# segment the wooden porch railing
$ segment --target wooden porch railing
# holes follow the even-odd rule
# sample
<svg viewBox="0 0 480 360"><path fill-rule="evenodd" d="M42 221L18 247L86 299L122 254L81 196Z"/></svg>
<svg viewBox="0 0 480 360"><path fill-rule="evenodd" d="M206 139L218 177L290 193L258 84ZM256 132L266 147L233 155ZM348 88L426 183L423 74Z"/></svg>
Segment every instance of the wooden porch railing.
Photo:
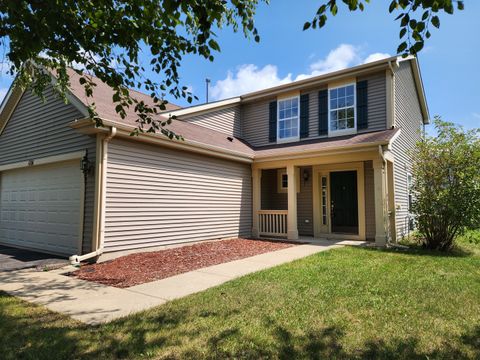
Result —
<svg viewBox="0 0 480 360"><path fill-rule="evenodd" d="M286 237L287 235L287 218L288 210L258 210L259 232L259 236L265 236Z"/></svg>

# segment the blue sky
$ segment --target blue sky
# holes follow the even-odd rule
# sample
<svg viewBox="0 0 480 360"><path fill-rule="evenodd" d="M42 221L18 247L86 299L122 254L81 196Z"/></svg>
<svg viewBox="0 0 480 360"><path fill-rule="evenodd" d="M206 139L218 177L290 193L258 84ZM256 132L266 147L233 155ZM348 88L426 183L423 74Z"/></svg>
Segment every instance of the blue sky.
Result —
<svg viewBox="0 0 480 360"><path fill-rule="evenodd" d="M388 1L373 1L364 12L350 13L342 6L338 15L329 19L325 29L302 31L303 23L312 17L320 1L297 0L293 2L285 0L272 0L270 5L260 4L256 18L256 24L261 36L261 43L245 39L241 33L236 34L227 28L218 32L222 50L213 63L194 56L189 56L184 59L181 70L182 84L190 86L199 99L196 103L205 102L205 77L211 78L211 99L218 99L294 80L304 76L355 65L364 62L374 53L374 58L381 54L394 54L399 43L398 34L398 22L394 22L395 15L388 14ZM441 15L441 29L435 31L419 56L424 83L431 116L440 115L446 120L458 123L468 128L480 127L480 71L478 65L480 57L480 23L476 17L480 12L480 1L466 1L465 11L457 12L453 16ZM0 98L11 81L2 71L0 82ZM184 106L189 105L184 101L176 101L172 101Z"/></svg>

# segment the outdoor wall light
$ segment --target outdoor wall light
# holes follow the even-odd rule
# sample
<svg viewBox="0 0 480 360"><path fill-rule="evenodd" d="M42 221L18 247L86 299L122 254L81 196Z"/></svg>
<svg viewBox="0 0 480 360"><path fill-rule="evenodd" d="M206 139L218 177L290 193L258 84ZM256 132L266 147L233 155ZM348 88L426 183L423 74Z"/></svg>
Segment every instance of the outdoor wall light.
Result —
<svg viewBox="0 0 480 360"><path fill-rule="evenodd" d="M85 176L90 172L93 166L93 165L88 158L88 153L86 153L84 157L81 160L81 170Z"/></svg>
<svg viewBox="0 0 480 360"><path fill-rule="evenodd" d="M309 175L310 177L309 171L305 169L303 172L303 176L304 182L307 182L309 179Z"/></svg>

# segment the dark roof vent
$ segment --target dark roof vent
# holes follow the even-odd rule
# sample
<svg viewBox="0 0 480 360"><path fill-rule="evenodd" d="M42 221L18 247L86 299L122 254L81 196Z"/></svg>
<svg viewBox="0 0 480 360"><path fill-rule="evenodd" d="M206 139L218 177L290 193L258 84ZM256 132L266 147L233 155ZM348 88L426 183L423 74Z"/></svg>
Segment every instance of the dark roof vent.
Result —
<svg viewBox="0 0 480 360"><path fill-rule="evenodd" d="M227 137L227 139L231 142L233 142L234 138L233 140L233 137Z"/></svg>

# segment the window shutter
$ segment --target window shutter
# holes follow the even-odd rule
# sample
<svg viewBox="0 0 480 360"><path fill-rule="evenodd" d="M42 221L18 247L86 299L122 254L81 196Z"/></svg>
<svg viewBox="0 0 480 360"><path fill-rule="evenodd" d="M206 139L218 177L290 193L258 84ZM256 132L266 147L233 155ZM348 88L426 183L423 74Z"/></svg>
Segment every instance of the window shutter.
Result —
<svg viewBox="0 0 480 360"><path fill-rule="evenodd" d="M323 90L318 93L318 105L319 131L319 135L327 135L328 133L328 90Z"/></svg>
<svg viewBox="0 0 480 360"><path fill-rule="evenodd" d="M357 97L356 102L357 100L357 129L368 129L368 80L358 81L356 87Z"/></svg>
<svg viewBox="0 0 480 360"><path fill-rule="evenodd" d="M277 103L276 101L272 101L269 105L269 142L276 142L277 138Z"/></svg>
<svg viewBox="0 0 480 360"><path fill-rule="evenodd" d="M307 138L309 135L309 94L302 94L300 97L300 138Z"/></svg>

